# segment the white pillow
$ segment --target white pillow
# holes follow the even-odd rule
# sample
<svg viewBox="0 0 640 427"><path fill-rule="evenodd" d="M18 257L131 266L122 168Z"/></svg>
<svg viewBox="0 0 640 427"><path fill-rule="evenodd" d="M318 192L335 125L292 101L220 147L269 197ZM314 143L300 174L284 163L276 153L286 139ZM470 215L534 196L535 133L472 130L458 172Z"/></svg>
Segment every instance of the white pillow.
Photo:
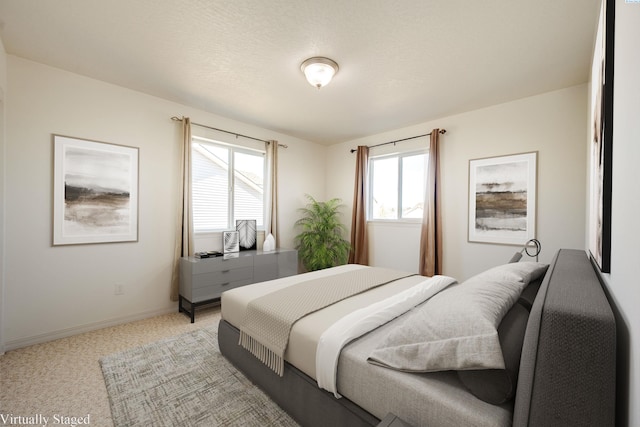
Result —
<svg viewBox="0 0 640 427"><path fill-rule="evenodd" d="M504 369L505 367L497 330L500 321L517 300L520 294L529 282L538 278L546 272L548 265L534 262L521 262L508 264L493 268L477 275L457 285L452 285L406 315L404 320L398 327L393 329L378 347L369 355L368 362L398 370L412 372L428 372L450 370Z"/></svg>

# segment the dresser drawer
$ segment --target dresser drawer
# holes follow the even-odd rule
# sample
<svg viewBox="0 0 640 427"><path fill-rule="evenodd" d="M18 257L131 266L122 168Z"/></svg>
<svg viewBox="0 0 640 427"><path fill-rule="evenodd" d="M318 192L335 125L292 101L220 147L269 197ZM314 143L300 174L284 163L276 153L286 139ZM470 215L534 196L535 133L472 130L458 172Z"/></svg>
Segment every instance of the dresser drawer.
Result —
<svg viewBox="0 0 640 427"><path fill-rule="evenodd" d="M222 292L237 287L244 286L252 283L251 279L244 279L211 286L195 289L193 289L192 294L193 299L191 302L197 303L203 301L214 299L220 297Z"/></svg>
<svg viewBox="0 0 640 427"><path fill-rule="evenodd" d="M268 253L270 254L265 254L255 257L253 271L254 269L254 282L259 282L266 281L278 278L278 253Z"/></svg>
<svg viewBox="0 0 640 427"><path fill-rule="evenodd" d="M225 259L220 257L199 260L195 262L190 262L188 264L191 268L191 274L197 275L200 274L223 271L246 267L252 268L253 264L253 257L249 256L239 256L241 257Z"/></svg>
<svg viewBox="0 0 640 427"><path fill-rule="evenodd" d="M252 280L253 276L253 267L241 267L239 268L227 269L214 272L209 272L192 276L192 288L195 289L205 287L225 284L231 282L242 280Z"/></svg>

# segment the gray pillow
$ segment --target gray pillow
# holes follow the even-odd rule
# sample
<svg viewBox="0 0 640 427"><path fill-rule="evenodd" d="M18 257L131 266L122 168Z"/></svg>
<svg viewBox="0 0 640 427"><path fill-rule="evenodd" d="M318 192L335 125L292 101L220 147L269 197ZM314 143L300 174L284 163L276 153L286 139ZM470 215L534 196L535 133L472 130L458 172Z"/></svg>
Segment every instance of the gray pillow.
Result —
<svg viewBox="0 0 640 427"><path fill-rule="evenodd" d="M497 405L511 400L515 393L520 363L520 359L529 312L525 307L517 302L507 313L498 327L498 334L506 369L464 370L458 372L458 377L469 391L483 401Z"/></svg>
<svg viewBox="0 0 640 427"><path fill-rule="evenodd" d="M537 293L542 283L543 277L531 281L531 283L524 289L519 298L518 302L522 305L529 311L531 311L532 306L537 295Z"/></svg>
<svg viewBox="0 0 640 427"><path fill-rule="evenodd" d="M408 313L398 326L392 330L378 347L372 351L367 359L371 363L398 370L410 372L430 372L448 370L505 369L497 328L505 314L514 304L528 283L543 275L548 266L544 264L529 262L507 264L493 268L477 275L460 284L453 285L431 298L427 302Z"/></svg>

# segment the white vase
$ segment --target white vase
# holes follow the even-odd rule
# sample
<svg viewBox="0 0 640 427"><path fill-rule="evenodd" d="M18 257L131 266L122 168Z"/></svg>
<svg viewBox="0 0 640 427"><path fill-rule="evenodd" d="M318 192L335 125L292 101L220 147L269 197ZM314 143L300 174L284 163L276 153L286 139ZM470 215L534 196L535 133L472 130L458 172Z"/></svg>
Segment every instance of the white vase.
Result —
<svg viewBox="0 0 640 427"><path fill-rule="evenodd" d="M275 249L275 240L272 234L269 234L265 239L263 245L263 251L265 252L274 251Z"/></svg>

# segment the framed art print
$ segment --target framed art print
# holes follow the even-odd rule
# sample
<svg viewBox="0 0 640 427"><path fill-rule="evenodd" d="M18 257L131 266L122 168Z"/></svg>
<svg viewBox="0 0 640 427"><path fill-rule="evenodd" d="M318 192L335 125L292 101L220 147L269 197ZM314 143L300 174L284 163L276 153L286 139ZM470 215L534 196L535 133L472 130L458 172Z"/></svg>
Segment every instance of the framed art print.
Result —
<svg viewBox="0 0 640 427"><path fill-rule="evenodd" d="M138 241L138 148L57 135L53 135L54 155L53 216L53 245L83 244Z"/></svg>
<svg viewBox="0 0 640 427"><path fill-rule="evenodd" d="M610 272L611 249L612 189L613 102L614 70L614 47L615 1L611 0L604 0L601 5L600 18L596 35L596 40L591 73L591 82L590 117L591 127L590 144L591 150L590 154L589 229L589 252L600 270L604 273Z"/></svg>
<svg viewBox="0 0 640 427"><path fill-rule="evenodd" d="M239 244L239 231L223 231L223 254L234 253L239 252L240 249Z"/></svg>
<svg viewBox="0 0 640 427"><path fill-rule="evenodd" d="M257 246L257 229L256 220L236 220L236 229L239 233L239 247L240 251L249 250L255 250Z"/></svg>
<svg viewBox="0 0 640 427"><path fill-rule="evenodd" d="M469 208L468 241L475 242L520 245L535 237L536 185L537 152L527 153L480 159L470 160L469 165Z"/></svg>

